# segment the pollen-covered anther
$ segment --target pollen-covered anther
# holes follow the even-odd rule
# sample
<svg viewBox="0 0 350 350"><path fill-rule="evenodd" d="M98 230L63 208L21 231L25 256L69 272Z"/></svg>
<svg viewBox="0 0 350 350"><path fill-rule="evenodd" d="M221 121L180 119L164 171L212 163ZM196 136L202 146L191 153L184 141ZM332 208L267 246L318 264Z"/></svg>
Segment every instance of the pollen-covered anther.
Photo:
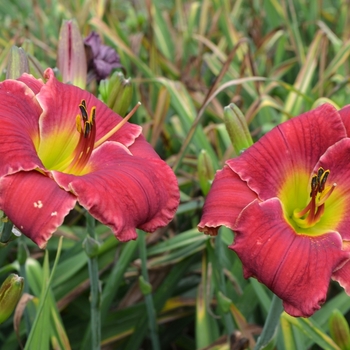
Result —
<svg viewBox="0 0 350 350"><path fill-rule="evenodd" d="M87 107L85 100L82 100L79 106L80 112L82 113L77 115L76 120L76 124L77 130L79 133L84 135L84 137L88 137L90 134L93 128L95 121L96 108L94 105L91 109L90 114L88 114Z"/></svg>
<svg viewBox="0 0 350 350"><path fill-rule="evenodd" d="M337 183L333 183L332 186L326 187L326 183L330 173L330 170L324 170L321 166L315 175L312 176L310 187L311 185L310 197L312 198L305 208L301 210L299 209L294 210L293 215L293 219L300 227L305 228L314 226L321 218L325 210L325 203L331 195L335 188Z"/></svg>
<svg viewBox="0 0 350 350"><path fill-rule="evenodd" d="M90 157L94 147L96 132L95 118L96 112L96 108L94 105L91 109L89 114L88 112L86 103L83 99L79 105L80 113L76 116L76 127L79 134L80 134L78 143L74 151L74 157L72 161L66 170L66 172L75 173L81 172L87 163Z"/></svg>

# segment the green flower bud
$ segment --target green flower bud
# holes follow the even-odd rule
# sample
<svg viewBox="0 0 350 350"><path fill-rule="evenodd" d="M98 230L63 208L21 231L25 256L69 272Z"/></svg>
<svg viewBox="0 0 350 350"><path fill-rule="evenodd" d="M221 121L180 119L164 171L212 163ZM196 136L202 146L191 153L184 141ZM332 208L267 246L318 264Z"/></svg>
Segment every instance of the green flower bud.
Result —
<svg viewBox="0 0 350 350"><path fill-rule="evenodd" d="M5 216L1 218L1 224L2 228L0 234L0 242L3 243L7 244L13 237L12 231L13 229L13 223L8 219L9 218Z"/></svg>
<svg viewBox="0 0 350 350"><path fill-rule="evenodd" d="M151 293L152 291L152 285L143 278L143 276L140 276L139 279L139 286L141 291L143 295L147 295Z"/></svg>
<svg viewBox="0 0 350 350"><path fill-rule="evenodd" d="M331 315L329 321L330 334L335 343L343 350L350 350L350 335L349 326L345 318L342 313L338 310L334 310Z"/></svg>
<svg viewBox="0 0 350 350"><path fill-rule="evenodd" d="M86 253L89 258L92 258L98 255L99 250L100 246L99 242L96 241L96 240L89 236L87 236L83 242L83 247Z"/></svg>
<svg viewBox="0 0 350 350"><path fill-rule="evenodd" d="M126 79L125 78L122 72L114 72L110 78L105 80L101 80L99 91L102 99L107 105L110 108L120 115L124 117L130 105L132 97L132 87L130 78Z"/></svg>
<svg viewBox="0 0 350 350"><path fill-rule="evenodd" d="M17 46L12 46L9 56L7 67L6 75L6 79L16 79L20 77L23 73L29 73L29 64L27 56L25 52L22 48L18 48Z"/></svg>
<svg viewBox="0 0 350 350"><path fill-rule="evenodd" d="M230 105L224 108L224 119L225 125L233 146L237 155L238 155L247 148L249 148L253 143L252 137L251 137L246 120L243 114L240 110L235 104L231 103Z"/></svg>
<svg viewBox="0 0 350 350"><path fill-rule="evenodd" d="M0 324L7 320L10 316L14 310L21 296L24 284L24 279L15 274L10 274L3 283L0 288Z"/></svg>
<svg viewBox="0 0 350 350"><path fill-rule="evenodd" d="M214 177L214 170L211 158L209 156L206 150L202 150L198 157L198 161L197 165L199 181L200 186L202 191L204 195L207 195L211 186L211 183Z"/></svg>
<svg viewBox="0 0 350 350"><path fill-rule="evenodd" d="M69 82L74 85L84 89L86 85L87 75L87 64L84 43L77 24L75 20L64 20L61 26L59 37L58 45L57 66L61 73L63 82L65 83Z"/></svg>

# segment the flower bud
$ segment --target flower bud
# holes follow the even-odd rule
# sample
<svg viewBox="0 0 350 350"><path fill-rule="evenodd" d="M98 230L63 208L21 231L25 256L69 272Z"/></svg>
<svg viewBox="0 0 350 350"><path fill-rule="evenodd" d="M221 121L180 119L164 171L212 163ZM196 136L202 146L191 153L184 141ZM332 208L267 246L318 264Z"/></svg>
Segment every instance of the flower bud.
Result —
<svg viewBox="0 0 350 350"><path fill-rule="evenodd" d="M87 65L84 44L83 40L80 34L78 26L75 20L64 20L61 27L59 36L57 64L62 76L62 81L65 83L69 82L76 86L84 89L86 85L87 73Z"/></svg>
<svg viewBox="0 0 350 350"><path fill-rule="evenodd" d="M335 343L343 350L350 350L350 337L349 326L347 322L342 313L338 310L334 310L331 315L329 321L330 334Z"/></svg>
<svg viewBox="0 0 350 350"><path fill-rule="evenodd" d="M197 165L199 181L200 186L202 191L204 195L207 195L211 186L211 183L214 177L214 170L211 158L209 156L206 150L202 150L198 157L198 161Z"/></svg>
<svg viewBox="0 0 350 350"><path fill-rule="evenodd" d="M29 65L27 56L25 52L22 48L18 48L17 46L12 46L10 52L7 66L6 79L16 79L20 77L23 73L29 73Z"/></svg>
<svg viewBox="0 0 350 350"><path fill-rule="evenodd" d="M12 233L13 227L13 223L9 220L7 216L5 216L1 218L1 224L2 228L0 234L0 242L3 243L7 244L13 237Z"/></svg>
<svg viewBox="0 0 350 350"><path fill-rule="evenodd" d="M132 97L132 87L130 78L126 79L125 78L122 72L114 72L110 78L105 80L102 80L100 84L100 92L102 99L107 105L110 108L120 115L124 117L130 105Z"/></svg>
<svg viewBox="0 0 350 350"><path fill-rule="evenodd" d="M246 120L243 114L240 110L235 104L231 103L230 105L224 108L224 120L226 127L228 133L235 151L237 155L238 155L247 148L249 148L253 143L248 127Z"/></svg>
<svg viewBox="0 0 350 350"><path fill-rule="evenodd" d="M10 274L3 283L0 288L0 324L7 320L10 316L15 308L21 296L24 284L24 279L15 274Z"/></svg>
<svg viewBox="0 0 350 350"><path fill-rule="evenodd" d="M89 236L87 236L83 242L83 247L86 253L89 258L93 258L93 257L97 256L99 251L100 245L96 240Z"/></svg>
<svg viewBox="0 0 350 350"><path fill-rule="evenodd" d="M84 41L88 65L88 74L89 80L95 78L98 83L103 79L107 78L111 73L113 69L119 68L123 68L120 62L120 58L116 51L111 47L107 45L103 45L99 34L93 31L84 39Z"/></svg>

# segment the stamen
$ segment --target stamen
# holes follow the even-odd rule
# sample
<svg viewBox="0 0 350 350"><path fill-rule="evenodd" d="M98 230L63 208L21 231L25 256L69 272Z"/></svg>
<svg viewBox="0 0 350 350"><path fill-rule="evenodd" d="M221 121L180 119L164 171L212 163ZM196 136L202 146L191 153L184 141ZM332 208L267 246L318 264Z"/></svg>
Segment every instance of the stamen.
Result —
<svg viewBox="0 0 350 350"><path fill-rule="evenodd" d="M319 180L318 181L318 177L319 176L315 175L312 177L311 184L311 188L310 197L314 196L317 192Z"/></svg>
<svg viewBox="0 0 350 350"><path fill-rule="evenodd" d="M324 170L321 166L318 170L317 174L317 178L320 179L324 172Z"/></svg>
<svg viewBox="0 0 350 350"><path fill-rule="evenodd" d="M320 193L324 190L325 184L329 175L330 171L328 170L324 172L321 177L319 181L319 187L318 192Z"/></svg>
<svg viewBox="0 0 350 350"><path fill-rule="evenodd" d="M86 104L85 100L82 100L81 104L79 106L81 113L81 115L84 121L87 121L88 120L88 116Z"/></svg>
<svg viewBox="0 0 350 350"><path fill-rule="evenodd" d="M88 114L85 100L82 100L79 106L80 112L81 110L81 115L77 115L76 120L77 131L78 131L80 135L78 143L73 153L74 157L67 168L66 167L65 172L72 173L81 171L87 163L90 157L93 150L93 145L95 140L96 132L95 117L96 111L96 107L94 106L91 108L90 115Z"/></svg>
<svg viewBox="0 0 350 350"><path fill-rule="evenodd" d="M82 129L81 124L81 117L82 116L78 115L76 117L76 127L79 134L80 134Z"/></svg>
<svg viewBox="0 0 350 350"><path fill-rule="evenodd" d="M319 205L323 205L330 196L334 190L337 185L336 183L333 183L332 187L326 192L324 192L320 195L318 203Z"/></svg>
<svg viewBox="0 0 350 350"><path fill-rule="evenodd" d="M310 195L311 199L305 208L301 210L297 209L293 211L293 219L300 227L305 228L311 227L321 220L321 218L325 210L325 203L331 195L334 190L337 184L335 183L325 191L325 187L328 177L330 173L330 170L324 170L321 166L315 175L312 176L311 183L310 185L311 189ZM320 194L318 197L318 192Z"/></svg>
<svg viewBox="0 0 350 350"><path fill-rule="evenodd" d="M293 217L297 218L301 218L307 214L310 210L312 205L312 199L304 209L300 211L296 210L294 210L293 215Z"/></svg>
<svg viewBox="0 0 350 350"><path fill-rule="evenodd" d="M312 221L310 221L310 227L313 223L317 223L321 218L323 214L325 209L325 205L323 204L317 208L317 211Z"/></svg>
<svg viewBox="0 0 350 350"><path fill-rule="evenodd" d="M140 106L141 104L139 101L136 105L130 112L127 116L123 118L123 120L119 123L111 130L96 142L95 141L94 148L96 148L104 142L119 130L122 126L128 122L128 121L133 115Z"/></svg>

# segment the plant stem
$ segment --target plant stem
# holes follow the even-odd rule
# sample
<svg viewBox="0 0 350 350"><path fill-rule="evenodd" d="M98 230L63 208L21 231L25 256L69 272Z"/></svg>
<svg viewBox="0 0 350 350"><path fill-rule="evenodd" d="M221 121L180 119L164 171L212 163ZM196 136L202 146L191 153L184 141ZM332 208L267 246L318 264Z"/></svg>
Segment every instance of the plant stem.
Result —
<svg viewBox="0 0 350 350"><path fill-rule="evenodd" d="M20 276L24 278L24 282L23 293L28 293L29 295L29 288L25 266L27 258L27 248L23 237L22 235L18 241L19 243L18 250L19 254L18 259L20 266ZM24 311L25 327L27 335L31 334L30 333L31 327L31 322L28 309L27 307Z"/></svg>
<svg viewBox="0 0 350 350"><path fill-rule="evenodd" d="M91 328L92 346L92 350L99 350L101 342L101 329L100 306L100 300L101 294L100 287L99 274L98 259L97 255L92 257L88 256L88 264L90 283L90 292ZM95 220L88 212L86 215L87 228L87 232L90 237L96 240L95 227Z"/></svg>
<svg viewBox="0 0 350 350"><path fill-rule="evenodd" d="M226 297L227 294L224 273L224 265L222 262L222 258L224 255L223 248L224 244L222 238L222 230L220 230L217 238L215 242L215 256L212 262L213 262L214 272L217 276L219 289ZM231 314L227 312L224 315L224 321L226 329L226 334L230 335L234 332L234 325L233 320Z"/></svg>
<svg viewBox="0 0 350 350"><path fill-rule="evenodd" d="M275 335L280 321L280 317L283 310L282 302L280 298L275 295L273 295L272 301L266 321L262 332L258 340L254 350L263 349L272 339Z"/></svg>
<svg viewBox="0 0 350 350"><path fill-rule="evenodd" d="M124 274L128 267L134 256L138 246L138 242L134 241L130 241L125 244L116 264L115 264L107 281L103 289L101 301L101 321L103 325L114 297L117 293L118 289L124 278Z"/></svg>
<svg viewBox="0 0 350 350"><path fill-rule="evenodd" d="M145 295L145 301L148 317L148 323L152 345L152 350L160 350L160 346L158 334L158 330L155 310L153 300L152 294L150 293ZM141 262L141 270L144 281L147 283L149 282L147 267L147 259L146 240L145 238L146 234L142 231L138 231L139 237L139 246Z"/></svg>

